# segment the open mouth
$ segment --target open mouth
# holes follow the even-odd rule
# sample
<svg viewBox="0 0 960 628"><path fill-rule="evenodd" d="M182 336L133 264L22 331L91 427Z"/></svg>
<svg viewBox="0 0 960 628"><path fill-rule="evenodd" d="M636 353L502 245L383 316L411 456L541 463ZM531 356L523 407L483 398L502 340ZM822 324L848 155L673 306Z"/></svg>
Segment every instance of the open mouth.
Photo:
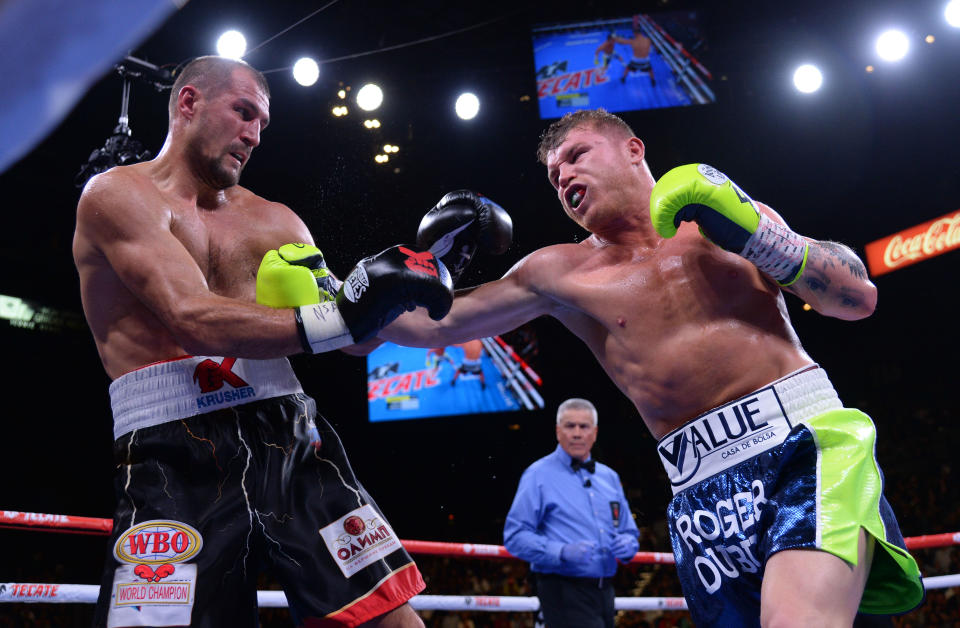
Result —
<svg viewBox="0 0 960 628"><path fill-rule="evenodd" d="M240 165L244 165L243 164L245 160L245 156L242 153L232 152L231 151L230 155L239 162Z"/></svg>
<svg viewBox="0 0 960 628"><path fill-rule="evenodd" d="M570 207L575 210L579 207L583 200L586 192L586 187L581 185L573 185L567 192L567 202Z"/></svg>

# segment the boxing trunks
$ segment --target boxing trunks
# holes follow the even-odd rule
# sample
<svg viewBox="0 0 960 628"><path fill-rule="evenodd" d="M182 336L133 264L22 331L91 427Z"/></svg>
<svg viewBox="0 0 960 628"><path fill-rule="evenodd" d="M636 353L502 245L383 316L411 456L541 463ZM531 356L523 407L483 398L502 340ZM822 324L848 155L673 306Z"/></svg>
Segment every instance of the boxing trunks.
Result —
<svg viewBox="0 0 960 628"><path fill-rule="evenodd" d="M761 586L766 562L776 551L813 548L834 554L852 565L857 563L859 532L862 526L877 542L860 609L861 613L886 614L906 612L921 603L924 593L917 564L906 550L898 524L882 492L883 476L874 457L875 429L870 417L857 410L843 407L824 370L813 367L795 373L689 421L660 439L657 448L675 493L666 515L681 585L695 624L706 626L759 626Z"/></svg>
<svg viewBox="0 0 960 628"><path fill-rule="evenodd" d="M481 359L473 360L464 359L459 367L460 371L466 374L479 375L483 374L482 367Z"/></svg>
<svg viewBox="0 0 960 628"><path fill-rule="evenodd" d="M115 421L115 486L117 505L96 614L96 626L257 626L257 577L266 570L281 582L296 626L355 626L397 607L425 588L421 575L380 510L355 477L337 434L316 412L315 402L303 393L287 360L249 360L214 357L188 357L143 367L116 379L109 388Z"/></svg>
<svg viewBox="0 0 960 628"><path fill-rule="evenodd" d="M649 56L642 58L632 57L627 66L628 70L632 72L646 72L651 70L651 64Z"/></svg>

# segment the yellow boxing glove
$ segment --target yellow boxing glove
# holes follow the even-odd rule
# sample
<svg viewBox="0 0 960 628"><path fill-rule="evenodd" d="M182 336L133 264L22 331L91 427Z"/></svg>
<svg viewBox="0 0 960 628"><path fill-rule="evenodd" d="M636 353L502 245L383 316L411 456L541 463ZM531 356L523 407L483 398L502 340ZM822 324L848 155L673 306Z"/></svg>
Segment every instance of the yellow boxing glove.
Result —
<svg viewBox="0 0 960 628"><path fill-rule="evenodd" d="M339 284L327 267L321 251L316 246L300 243L291 243L267 252L262 259L256 278L256 303L276 308L289 308L320 303L334 300Z"/></svg>

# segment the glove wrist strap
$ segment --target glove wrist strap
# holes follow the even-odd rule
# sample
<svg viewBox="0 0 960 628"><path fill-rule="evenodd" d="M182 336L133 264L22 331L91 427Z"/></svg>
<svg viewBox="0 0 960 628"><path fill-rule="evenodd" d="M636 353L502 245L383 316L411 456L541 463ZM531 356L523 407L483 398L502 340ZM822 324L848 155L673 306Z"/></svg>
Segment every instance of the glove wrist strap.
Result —
<svg viewBox="0 0 960 628"><path fill-rule="evenodd" d="M354 344L350 331L342 317L335 302L330 301L318 304L303 306L295 309L297 326L300 340L305 352L310 353L320 353L330 351Z"/></svg>
<svg viewBox="0 0 960 628"><path fill-rule="evenodd" d="M776 280L779 285L786 287L797 281L805 268L809 246L807 240L784 225L776 222L761 212L758 227L748 240L740 255L755 264L759 270Z"/></svg>

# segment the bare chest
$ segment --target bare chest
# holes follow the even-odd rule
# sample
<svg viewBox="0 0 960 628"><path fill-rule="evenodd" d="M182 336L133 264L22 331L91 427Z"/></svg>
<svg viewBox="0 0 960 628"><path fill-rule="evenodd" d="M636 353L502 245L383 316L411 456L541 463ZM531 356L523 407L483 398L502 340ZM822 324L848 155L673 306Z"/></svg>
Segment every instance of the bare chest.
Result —
<svg viewBox="0 0 960 628"><path fill-rule="evenodd" d="M235 207L207 210L188 208L174 213L171 230L192 256L205 277L211 291L219 295L251 301L255 300L256 275L262 258L266 251L286 242L281 234L276 232L255 210Z"/></svg>
<svg viewBox="0 0 960 628"><path fill-rule="evenodd" d="M556 286L556 295L570 310L583 313L598 324L604 334L619 339L622 344L637 348L659 344L664 336L681 327L700 326L704 328L720 324L724 321L745 321L776 312L777 291L764 282L754 267L744 260L699 239L687 239L669 243L653 251L617 252L613 254L601 252L563 276Z"/></svg>

